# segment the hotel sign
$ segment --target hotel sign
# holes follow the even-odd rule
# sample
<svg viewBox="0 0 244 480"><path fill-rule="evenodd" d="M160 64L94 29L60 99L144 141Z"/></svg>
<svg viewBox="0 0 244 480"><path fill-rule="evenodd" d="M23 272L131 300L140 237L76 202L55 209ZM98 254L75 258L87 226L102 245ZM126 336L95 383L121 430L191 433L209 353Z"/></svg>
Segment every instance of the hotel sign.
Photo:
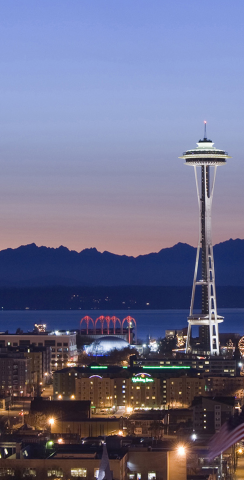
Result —
<svg viewBox="0 0 244 480"><path fill-rule="evenodd" d="M142 376L138 377L138 376L136 377L132 377L132 382L135 383L151 383L155 381L151 378L146 377Z"/></svg>

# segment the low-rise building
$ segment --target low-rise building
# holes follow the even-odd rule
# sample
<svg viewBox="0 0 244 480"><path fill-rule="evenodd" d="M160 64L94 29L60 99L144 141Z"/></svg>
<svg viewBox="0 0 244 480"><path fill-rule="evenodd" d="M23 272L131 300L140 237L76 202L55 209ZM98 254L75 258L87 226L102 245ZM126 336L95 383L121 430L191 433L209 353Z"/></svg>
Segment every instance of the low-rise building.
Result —
<svg viewBox="0 0 244 480"><path fill-rule="evenodd" d="M147 437L153 437L158 439L163 437L165 426L167 422L167 415L166 411L158 410L150 410L152 411L134 413L130 415L127 423L128 425L127 429L131 435Z"/></svg>
<svg viewBox="0 0 244 480"><path fill-rule="evenodd" d="M232 377L215 377L206 376L205 379L205 390L207 395L228 396L235 396L239 398L243 398L244 394L244 376Z"/></svg>
<svg viewBox="0 0 244 480"><path fill-rule="evenodd" d="M0 347L5 347L7 346L18 347L24 346L51 347L51 365L53 370L64 367L68 362L77 361L76 333L59 331L51 332L40 332L36 331L35 333L26 333L12 334L0 333Z"/></svg>
<svg viewBox="0 0 244 480"><path fill-rule="evenodd" d="M228 356L203 356L188 354L174 356L173 357L158 359L160 358L140 358L132 357L131 364L132 367L145 368L152 370L156 369L160 370L161 367L162 370L173 368L189 368L204 374L220 376L229 376L233 377L237 375L237 360Z"/></svg>
<svg viewBox="0 0 244 480"><path fill-rule="evenodd" d="M234 397L219 397L196 397L192 403L193 415L193 429L196 433L213 434L219 431L221 427L230 417L234 413L235 399Z"/></svg>
<svg viewBox="0 0 244 480"><path fill-rule="evenodd" d="M0 477L7 476L11 478L36 478L36 480L45 480L49 478L63 479L84 478L88 480L93 480L98 478L99 469L102 468L101 460L104 453L109 462L109 468L111 472L111 477L115 480L186 480L187 476L186 463L186 453L175 446L163 445L159 448L145 447L140 446L127 448L116 447L116 439L114 439L114 446L104 451L106 447L98 445L94 442L90 448L86 445L55 445L49 453L43 458L37 457L38 450L36 445L34 450L24 445L17 453L6 458L0 458Z"/></svg>
<svg viewBox="0 0 244 480"><path fill-rule="evenodd" d="M55 422L59 421L61 422L68 418L73 420L71 421L80 420L85 420L90 418L90 413L91 401L80 401L72 400L68 401L64 400L52 400L52 401L44 399L41 397L35 397L31 402L29 413L26 417L26 421L29 425L34 427L43 429L47 429L53 426Z"/></svg>

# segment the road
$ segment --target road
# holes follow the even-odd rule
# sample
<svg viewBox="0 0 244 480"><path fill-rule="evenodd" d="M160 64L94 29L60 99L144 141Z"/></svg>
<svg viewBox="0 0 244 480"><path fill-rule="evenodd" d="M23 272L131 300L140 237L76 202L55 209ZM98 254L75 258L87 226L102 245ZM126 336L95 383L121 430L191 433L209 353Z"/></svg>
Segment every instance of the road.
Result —
<svg viewBox="0 0 244 480"><path fill-rule="evenodd" d="M235 480L243 480L244 478L244 457L239 457L238 460L238 465L235 474Z"/></svg>

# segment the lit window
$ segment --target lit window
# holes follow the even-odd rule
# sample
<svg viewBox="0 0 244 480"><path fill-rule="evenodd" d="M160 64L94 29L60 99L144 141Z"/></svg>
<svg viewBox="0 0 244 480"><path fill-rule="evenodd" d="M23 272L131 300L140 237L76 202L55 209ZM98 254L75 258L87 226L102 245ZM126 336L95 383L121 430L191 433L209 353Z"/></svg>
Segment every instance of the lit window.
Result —
<svg viewBox="0 0 244 480"><path fill-rule="evenodd" d="M63 473L62 469L48 469L47 472L47 476L50 477L63 478Z"/></svg>
<svg viewBox="0 0 244 480"><path fill-rule="evenodd" d="M137 473L137 480L141 480L141 473Z"/></svg>
<svg viewBox="0 0 244 480"><path fill-rule="evenodd" d="M97 478L98 478L99 472L99 468L95 468L94 471L94 477Z"/></svg>
<svg viewBox="0 0 244 480"><path fill-rule="evenodd" d="M24 468L23 477L36 477L36 469L30 468L26 468L25 470Z"/></svg>
<svg viewBox="0 0 244 480"><path fill-rule="evenodd" d="M87 470L82 468L72 468L71 471L71 476L74 477L83 477L83 478L87 476Z"/></svg>
<svg viewBox="0 0 244 480"><path fill-rule="evenodd" d="M154 472L148 472L148 480L156 480L156 473Z"/></svg>
<svg viewBox="0 0 244 480"><path fill-rule="evenodd" d="M14 469L10 468L1 468L0 471L0 476L13 477L15 476L15 472Z"/></svg>

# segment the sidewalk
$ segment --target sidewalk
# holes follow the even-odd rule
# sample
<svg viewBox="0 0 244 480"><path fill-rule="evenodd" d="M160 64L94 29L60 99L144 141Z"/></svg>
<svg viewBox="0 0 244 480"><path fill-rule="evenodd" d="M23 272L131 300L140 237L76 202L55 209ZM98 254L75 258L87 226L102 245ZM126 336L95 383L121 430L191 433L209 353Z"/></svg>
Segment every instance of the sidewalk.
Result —
<svg viewBox="0 0 244 480"><path fill-rule="evenodd" d="M235 474L235 480L243 480L244 478L244 457L240 458L238 458L238 464Z"/></svg>

